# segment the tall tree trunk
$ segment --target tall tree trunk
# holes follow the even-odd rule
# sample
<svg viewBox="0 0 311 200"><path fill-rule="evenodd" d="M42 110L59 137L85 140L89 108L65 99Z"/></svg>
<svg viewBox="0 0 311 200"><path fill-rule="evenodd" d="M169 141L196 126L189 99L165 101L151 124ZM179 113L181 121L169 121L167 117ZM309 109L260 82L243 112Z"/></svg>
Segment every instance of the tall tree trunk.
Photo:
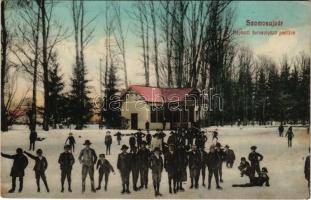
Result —
<svg viewBox="0 0 311 200"><path fill-rule="evenodd" d="M45 4L45 0L41 0L40 3L41 11L42 31L42 40L43 44L42 48L43 64L42 62L43 70L43 76L44 96L44 112L43 129L46 131L50 130L49 129L49 117L50 119L49 109L50 105L49 104L49 95L48 76L48 68L47 49L47 42L46 23L46 15Z"/></svg>
<svg viewBox="0 0 311 200"><path fill-rule="evenodd" d="M158 46L157 33L156 28L157 30L156 24L154 2L152 1L151 0L150 5L151 16L153 31L154 47L155 59L154 63L155 65L156 79L156 83L157 87L160 87L159 67L158 62Z"/></svg>
<svg viewBox="0 0 311 200"><path fill-rule="evenodd" d="M1 131L8 131L8 125L7 121L6 110L4 102L4 97L5 81L6 77L5 76L6 70L6 66L7 42L7 33L5 21L5 4L4 0L2 0L1 3L1 54L2 58L1 67Z"/></svg>

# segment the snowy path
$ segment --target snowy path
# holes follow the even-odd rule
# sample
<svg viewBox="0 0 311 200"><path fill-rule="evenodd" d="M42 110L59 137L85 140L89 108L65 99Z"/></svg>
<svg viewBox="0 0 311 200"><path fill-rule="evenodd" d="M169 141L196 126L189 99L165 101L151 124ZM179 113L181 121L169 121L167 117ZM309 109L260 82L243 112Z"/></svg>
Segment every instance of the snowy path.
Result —
<svg viewBox="0 0 311 200"><path fill-rule="evenodd" d="M294 137L292 150L287 148L287 140L277 136L277 128L251 127L246 127L241 130L237 127L223 127L218 129L220 134L220 141L223 145L228 144L235 152L237 159L232 169L228 169L223 165L223 176L224 182L222 191L216 190L214 180L212 180L212 186L211 191L201 185L199 189L189 189L189 176L188 182L184 184L185 191L172 195L168 193L167 173L163 171L160 191L163 195L162 198L196 198L232 198L236 199L245 198L249 199L254 198L259 198L298 199L307 198L308 194L307 183L304 178L303 167L304 169L304 160L308 152L309 142L309 137L305 128L294 128ZM105 152L104 140L105 130L100 130L93 128L80 131L72 130L77 142L75 155L76 161L72 173L72 193L66 192L67 187L65 187L65 193L60 193L60 170L57 162L59 154L63 149L64 142L68 135L69 130L52 130L48 133L38 130L38 137L46 137L46 140L37 143L35 148L42 148L49 163L46 173L51 192L46 194L42 182L41 193L37 193L33 169L34 164L33 160L29 159L29 164L26 170L24 180L24 189L22 193L7 194L7 190L11 187L11 178L9 175L12 163L12 160L1 158L1 196L11 198L134 198L154 198L151 175L149 170L149 189L136 192L132 190L130 195L121 195L120 177L119 173L116 169L117 156L120 151L120 147L116 143L116 138L113 136L112 155L106 157L111 163L116 171L116 175L110 174L109 183L107 193L103 190L96 193L91 193L90 188L89 179L87 179L87 185L85 194L81 194L81 166L77 159L78 154L82 147L85 139L89 139L93 143L92 147L95 148L97 154ZM265 166L269 169L270 183L271 187L237 188L232 188L231 185L235 183L244 183L248 181L246 177L241 178L237 167L241 156L247 157L250 150L250 145L257 145L258 151L264 155L264 159L261 163L261 167ZM10 154L15 153L15 150L18 146L28 151L28 128L17 126L7 133L1 133L1 151ZM128 137L123 137L122 143L128 144ZM209 133L207 147L211 144L211 134ZM95 182L97 187L98 174L96 170L95 175ZM128 130L121 133L131 133ZM117 131L112 130L112 135Z"/></svg>

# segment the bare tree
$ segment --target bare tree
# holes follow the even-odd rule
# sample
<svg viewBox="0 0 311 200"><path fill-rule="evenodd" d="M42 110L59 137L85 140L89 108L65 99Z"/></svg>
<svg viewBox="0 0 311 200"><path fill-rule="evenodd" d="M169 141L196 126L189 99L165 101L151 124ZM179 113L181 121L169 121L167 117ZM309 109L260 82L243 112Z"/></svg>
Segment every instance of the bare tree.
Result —
<svg viewBox="0 0 311 200"><path fill-rule="evenodd" d="M126 57L126 49L125 45L126 37L126 31L124 34L124 28L122 23L121 10L120 6L118 3L114 3L113 5L115 14L116 26L115 31L114 29L114 34L117 45L121 54L123 65L124 76L124 80L125 88L129 87L128 86L127 66Z"/></svg>

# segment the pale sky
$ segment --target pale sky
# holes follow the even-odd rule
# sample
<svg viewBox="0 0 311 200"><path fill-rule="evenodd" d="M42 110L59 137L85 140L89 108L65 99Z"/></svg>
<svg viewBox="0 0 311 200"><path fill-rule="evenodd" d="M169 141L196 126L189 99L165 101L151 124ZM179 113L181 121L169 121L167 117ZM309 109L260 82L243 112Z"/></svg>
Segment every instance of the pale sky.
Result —
<svg viewBox="0 0 311 200"><path fill-rule="evenodd" d="M310 2L304 1L283 1L233 1L231 5L235 11L234 26L234 30L264 30L270 30L274 31L289 30L295 31L295 35L287 36L280 36L276 35L272 36L253 35L245 36L236 36L235 41L239 46L247 46L257 55L265 55L269 56L278 62L285 53L290 57L298 54L303 51L310 54L311 19ZM93 95L99 94L99 60L104 57L105 47L104 42L106 37L103 29L105 20L104 15L106 1L92 1L90 0L85 2L89 18L98 15L94 24L96 28L94 39L86 50L85 55L88 77ZM135 20L130 17L133 2L127 1L123 1L120 3L122 11L122 21L127 32L126 46L129 84L144 84L143 73L143 65L141 61L141 57L140 38L135 33ZM65 77L68 90L69 80L72 74L72 67L74 63L74 42L72 36L58 45L57 49L61 70ZM62 22L72 30L72 23L70 7L70 1L63 1L57 5L55 16L61 19ZM279 27L246 27L246 21L247 20L279 20L283 21L283 26ZM30 82L26 83L22 78L19 82L19 88L21 89L31 84ZM118 75L123 79L123 74L120 69ZM152 77L151 86L155 82Z"/></svg>

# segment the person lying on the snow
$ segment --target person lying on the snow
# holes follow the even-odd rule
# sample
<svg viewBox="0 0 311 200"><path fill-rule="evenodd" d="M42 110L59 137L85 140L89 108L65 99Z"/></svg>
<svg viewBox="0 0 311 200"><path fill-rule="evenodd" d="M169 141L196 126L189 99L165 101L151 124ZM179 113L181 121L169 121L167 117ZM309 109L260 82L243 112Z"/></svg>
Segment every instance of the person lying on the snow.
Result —
<svg viewBox="0 0 311 200"><path fill-rule="evenodd" d="M242 157L241 159L240 166L239 164L238 168L241 172L241 177L243 177L245 175L249 177L251 176L251 169L250 165L248 161L247 162L245 157Z"/></svg>
<svg viewBox="0 0 311 200"><path fill-rule="evenodd" d="M43 151L40 149L39 148L36 152L37 156L35 156L25 151L23 152L32 159L35 160L35 165L33 169L35 172L36 181L37 187L37 192L40 192L40 178L41 178L46 188L46 191L49 192L49 189L45 174L45 172L48 166L48 163L46 159L43 155Z"/></svg>
<svg viewBox="0 0 311 200"><path fill-rule="evenodd" d="M122 134L119 130L118 132L113 135L117 137L117 140L119 146L120 144L121 139L122 135Z"/></svg>
<svg viewBox="0 0 311 200"><path fill-rule="evenodd" d="M251 177L250 179L250 183L242 184L233 184L232 187L246 187L263 186L265 183L265 186L269 187L270 186L269 181L269 176L267 175L268 171L266 167L263 167L260 173L259 172L259 177Z"/></svg>
<svg viewBox="0 0 311 200"><path fill-rule="evenodd" d="M108 160L106 159L105 158L105 154L100 154L97 162L96 169L98 169L99 176L98 187L97 186L96 190L100 190L101 188L101 184L104 174L105 176L105 184L104 188L106 192L107 191L107 187L109 178L109 175L111 171L115 174L114 170L112 166Z"/></svg>
<svg viewBox="0 0 311 200"><path fill-rule="evenodd" d="M68 144L70 145L72 152L74 152L75 146L76 141L75 143L75 138L74 138L72 133L69 133L69 135L65 142L66 145L68 140Z"/></svg>
<svg viewBox="0 0 311 200"><path fill-rule="evenodd" d="M11 170L10 175L12 178L12 188L7 192L11 193L15 192L16 184L16 179L18 176L20 184L18 192L21 192L23 189L23 178L25 174L24 171L26 168L28 164L28 160L26 156L24 154L23 156L23 151L21 148L17 148L16 150L16 154L14 155L10 155L2 153L1 154L2 157L15 160L13 162L13 164Z"/></svg>
<svg viewBox="0 0 311 200"><path fill-rule="evenodd" d="M72 167L75 161L73 154L70 152L71 148L71 146L69 145L65 145L64 148L64 152L60 154L58 162L60 164L61 174L61 192L64 192L64 183L67 176L68 186L68 191L71 192L72 192L71 187L71 175Z"/></svg>

